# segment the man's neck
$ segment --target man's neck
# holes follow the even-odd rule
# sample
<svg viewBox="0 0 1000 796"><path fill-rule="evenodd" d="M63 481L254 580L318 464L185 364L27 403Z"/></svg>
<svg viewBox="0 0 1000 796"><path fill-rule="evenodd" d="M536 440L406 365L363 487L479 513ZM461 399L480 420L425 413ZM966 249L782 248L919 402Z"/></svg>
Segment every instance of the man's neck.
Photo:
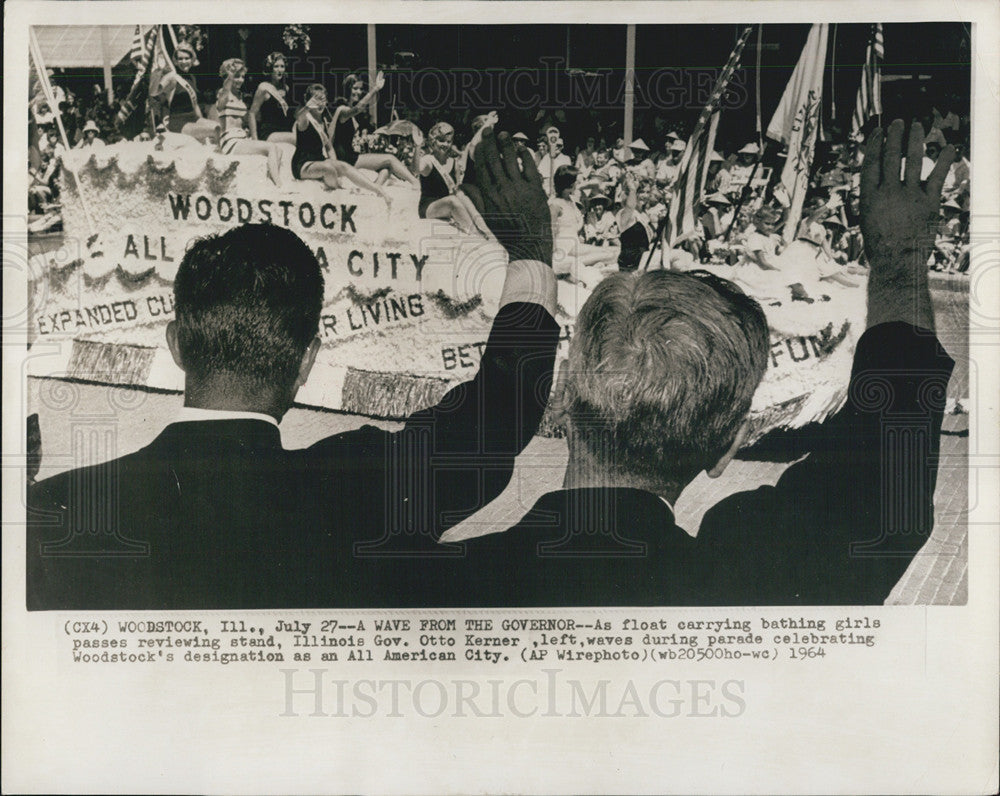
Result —
<svg viewBox="0 0 1000 796"><path fill-rule="evenodd" d="M221 376L208 382L193 383L189 378L185 383L184 406L197 409L237 412L249 412L268 415L280 423L291 401L282 401L272 393L246 391L245 386Z"/></svg>
<svg viewBox="0 0 1000 796"><path fill-rule="evenodd" d="M686 484L670 483L626 473L615 472L596 464L588 457L575 456L571 454L566 470L562 489L612 488L626 488L643 490L659 496L673 506Z"/></svg>

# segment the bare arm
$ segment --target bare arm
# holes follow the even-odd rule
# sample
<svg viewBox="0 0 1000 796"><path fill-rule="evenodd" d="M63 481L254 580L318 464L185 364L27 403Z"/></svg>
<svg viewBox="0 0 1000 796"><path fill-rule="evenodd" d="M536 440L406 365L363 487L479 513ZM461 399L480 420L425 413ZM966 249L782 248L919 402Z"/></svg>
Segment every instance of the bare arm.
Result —
<svg viewBox="0 0 1000 796"><path fill-rule="evenodd" d="M261 83L256 90L248 115L248 123L251 139L258 139L257 123L261 107L266 98L266 92Z"/></svg>
<svg viewBox="0 0 1000 796"><path fill-rule="evenodd" d="M346 120L352 118L362 112L367 105L377 94L384 84L384 73L378 72L374 83L368 93L356 104L352 106L342 106L337 111L342 112L341 119Z"/></svg>

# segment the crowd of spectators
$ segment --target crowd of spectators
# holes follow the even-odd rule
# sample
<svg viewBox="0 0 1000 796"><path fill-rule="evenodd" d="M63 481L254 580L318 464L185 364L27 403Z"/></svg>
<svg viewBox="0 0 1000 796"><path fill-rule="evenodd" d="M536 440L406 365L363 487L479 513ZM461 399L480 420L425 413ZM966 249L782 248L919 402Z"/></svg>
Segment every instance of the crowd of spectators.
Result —
<svg viewBox="0 0 1000 796"><path fill-rule="evenodd" d="M696 226L674 242L675 251L696 262L754 262L755 252L746 248L761 237L774 238L776 251L798 239L812 242L837 263L865 263L859 224L859 176L862 159L861 136L841 134L835 129L818 145L801 222L792 240L777 240L789 202L778 180L784 157L771 145L763 152L752 130L740 146L711 152L704 193L695 208ZM685 134L671 129L629 142L543 122L536 131L512 130L519 145L531 151L549 197L559 206L558 234L566 236L578 217L575 235L589 262L601 259L592 247L608 247L607 257L625 270L637 267L643 251L653 244L668 212L686 147ZM351 76L342 97L333 98L326 116L333 160L352 162L379 184L391 179L413 183L436 153L450 192L460 192L472 151L469 143L489 116L478 116L464 131L438 119L449 132L443 142L425 138L413 123L397 120L375 130L364 112L379 86L364 94L362 79ZM71 148L103 147L123 138L115 119L121 100L111 104L100 85L76 94L49 75L57 108L52 108L35 80L29 115L29 211L40 218L35 228L53 229L58 225L59 173L63 144L54 119L58 112ZM935 113L929 120L922 173L926 176L947 142L960 147L944 188L937 245L927 266L938 271L963 272L969 268L969 161L955 116ZM238 97L227 95L225 111L235 102L244 116L228 123L250 143L267 141L295 145L291 127L297 113L280 53L272 53L256 73L238 65L250 79L240 85ZM184 72L193 94L198 130L170 123L171 96L156 96L135 139L152 141L159 148L192 145L220 147L219 98ZM288 119L287 129L276 129L272 115ZM273 142L268 157L273 171L277 147ZM578 144L567 148L563 136ZM340 127L350 119L350 130Z"/></svg>

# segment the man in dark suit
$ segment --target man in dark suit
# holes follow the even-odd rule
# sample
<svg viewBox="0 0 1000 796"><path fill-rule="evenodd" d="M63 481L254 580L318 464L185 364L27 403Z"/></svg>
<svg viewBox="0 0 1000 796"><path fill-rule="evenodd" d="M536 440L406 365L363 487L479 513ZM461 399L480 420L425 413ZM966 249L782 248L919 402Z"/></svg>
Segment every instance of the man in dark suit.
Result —
<svg viewBox="0 0 1000 796"><path fill-rule="evenodd" d="M550 390L557 338L550 218L539 175L530 156L519 157L510 138L486 132L477 152L477 201L510 257L498 312L476 378L451 390L437 405L411 416L402 431L392 434L370 427L328 438L304 450L283 450L277 425L308 376L317 352L324 277L315 256L293 232L269 225L244 226L195 243L186 254L174 282L176 318L166 329L170 351L186 376L181 416L144 449L99 465L73 470L31 486L28 491L27 600L28 609L119 609L367 607L421 605L423 597L399 574L420 565L421 556L446 556L456 551L436 545L437 535L496 497L510 479L514 458L534 435Z"/></svg>
<svg viewBox="0 0 1000 796"><path fill-rule="evenodd" d="M730 283L705 273L656 272L613 275L599 285L578 315L566 373L560 378L570 454L563 490L543 496L521 521L504 533L468 541L467 560L459 564L441 561L426 587L437 604L535 606L718 604L873 604L883 602L932 531L938 444L947 383L954 364L935 339L926 265L941 188L954 152L945 150L924 188L919 179L924 134L918 124L911 127L904 180L900 181L903 125L898 121L869 139L862 178L863 233L870 264L867 328L857 346L846 406L821 428L812 453L786 470L777 485L731 496L707 512L695 539L675 524L672 505L684 488L701 470L718 477L743 443L752 396L765 372L769 346L768 327L760 306Z"/></svg>

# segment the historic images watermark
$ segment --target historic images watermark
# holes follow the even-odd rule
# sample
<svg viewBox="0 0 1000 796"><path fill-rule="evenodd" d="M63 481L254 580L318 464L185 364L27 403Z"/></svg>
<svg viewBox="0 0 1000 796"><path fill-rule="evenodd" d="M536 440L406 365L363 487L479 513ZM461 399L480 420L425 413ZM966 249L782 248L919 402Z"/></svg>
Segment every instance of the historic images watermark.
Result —
<svg viewBox="0 0 1000 796"><path fill-rule="evenodd" d="M746 682L738 679L666 679L646 680L611 678L588 680L565 677L563 669L542 669L539 676L522 678L497 678L485 679L451 678L345 679L323 668L281 668L281 717L352 718L587 718L739 718L747 712Z"/></svg>

